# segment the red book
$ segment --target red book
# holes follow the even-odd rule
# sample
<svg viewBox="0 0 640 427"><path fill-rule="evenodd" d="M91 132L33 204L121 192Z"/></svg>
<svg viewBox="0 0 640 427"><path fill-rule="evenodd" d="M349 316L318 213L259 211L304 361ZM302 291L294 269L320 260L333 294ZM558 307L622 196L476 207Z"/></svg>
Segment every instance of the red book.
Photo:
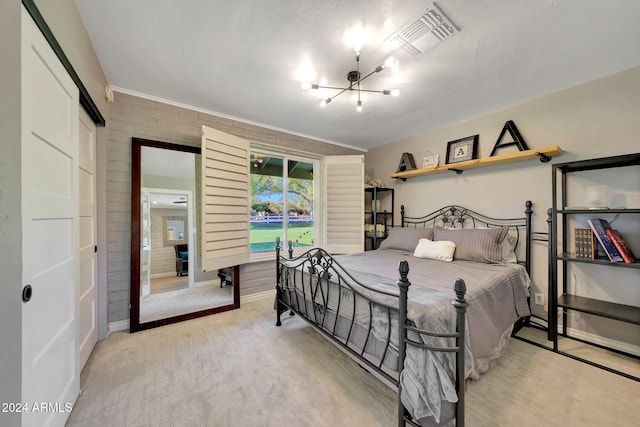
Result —
<svg viewBox="0 0 640 427"><path fill-rule="evenodd" d="M632 263L636 261L636 259L634 255L619 232L618 230L609 229L605 231L609 237L618 250L623 259L625 263Z"/></svg>

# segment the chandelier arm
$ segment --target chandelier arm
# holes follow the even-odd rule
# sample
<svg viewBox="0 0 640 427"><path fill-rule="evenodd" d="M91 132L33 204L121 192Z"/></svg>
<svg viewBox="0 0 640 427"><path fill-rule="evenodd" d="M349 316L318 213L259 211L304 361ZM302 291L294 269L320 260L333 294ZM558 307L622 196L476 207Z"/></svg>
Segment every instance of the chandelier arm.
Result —
<svg viewBox="0 0 640 427"><path fill-rule="evenodd" d="M341 92L332 97L332 99L344 92L358 90L352 87L348 87L346 88L342 87L322 86L318 85L318 88L327 89L338 90ZM360 92L364 92L379 93L386 94L384 93L389 91L387 90L378 90L362 89L361 87Z"/></svg>
<svg viewBox="0 0 640 427"><path fill-rule="evenodd" d="M350 88L340 88L340 92L339 92L333 96L332 95L329 99L333 100L334 99L340 95L348 90L353 90Z"/></svg>
<svg viewBox="0 0 640 427"><path fill-rule="evenodd" d="M317 85L317 88L320 89L328 89L345 91L350 90L354 90L350 87L341 87L325 86Z"/></svg>
<svg viewBox="0 0 640 427"><path fill-rule="evenodd" d="M386 90L374 90L364 89L360 89L360 92L367 92L376 93L387 94L385 93L390 91Z"/></svg>

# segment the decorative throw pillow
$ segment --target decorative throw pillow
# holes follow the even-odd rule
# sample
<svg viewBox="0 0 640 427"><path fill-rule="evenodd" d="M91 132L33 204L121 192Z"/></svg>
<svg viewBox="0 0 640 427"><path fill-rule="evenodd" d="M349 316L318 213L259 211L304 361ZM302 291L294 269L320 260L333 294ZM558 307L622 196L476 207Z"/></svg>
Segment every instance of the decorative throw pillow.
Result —
<svg viewBox="0 0 640 427"><path fill-rule="evenodd" d="M518 263L517 257L515 253L515 249L517 241L516 237L511 235L507 235L504 239L501 244L502 262L509 263Z"/></svg>
<svg viewBox="0 0 640 427"><path fill-rule="evenodd" d="M451 241L433 241L426 239L420 239L418 244L414 252L414 257L424 258L449 262L453 261L454 254L456 247L455 243Z"/></svg>
<svg viewBox="0 0 640 427"><path fill-rule="evenodd" d="M414 251L420 239L423 238L433 240L433 236L434 228L412 228L390 228L388 231L388 237L381 242L379 249L396 249L410 252Z"/></svg>
<svg viewBox="0 0 640 427"><path fill-rule="evenodd" d="M501 245L506 236L508 231L508 227L499 227L501 228L483 229L467 229L451 230L440 228L434 229L434 240L437 241L445 240L454 242L456 246L456 250L454 255L454 259L491 263L497 263L502 262L502 249Z"/></svg>
<svg viewBox="0 0 640 427"><path fill-rule="evenodd" d="M517 243L517 231L512 229L511 231L507 232L506 236L501 244L502 262L507 263L517 263L518 261L515 250ZM477 229L490 229L487 227L477 227Z"/></svg>

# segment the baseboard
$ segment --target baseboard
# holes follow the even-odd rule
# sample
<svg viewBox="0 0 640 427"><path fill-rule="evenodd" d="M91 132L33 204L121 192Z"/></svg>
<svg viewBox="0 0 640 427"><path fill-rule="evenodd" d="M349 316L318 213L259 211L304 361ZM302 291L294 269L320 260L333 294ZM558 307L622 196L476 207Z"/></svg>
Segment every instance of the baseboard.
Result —
<svg viewBox="0 0 640 427"><path fill-rule="evenodd" d="M271 298L271 299L275 298L276 293L275 289L271 289L271 290L260 292L249 294L250 295L241 296L240 301L241 304L261 300L265 298Z"/></svg>
<svg viewBox="0 0 640 427"><path fill-rule="evenodd" d="M632 344L611 339L587 332L571 328L567 328L568 335L574 338L577 338L588 342L607 347L630 354L637 356L640 356L640 347ZM558 332L562 331L561 326Z"/></svg>
<svg viewBox="0 0 640 427"><path fill-rule="evenodd" d="M111 333L112 332L124 331L128 331L130 327L130 323L128 319L123 320L114 322L110 322L108 325L108 330L107 334Z"/></svg>

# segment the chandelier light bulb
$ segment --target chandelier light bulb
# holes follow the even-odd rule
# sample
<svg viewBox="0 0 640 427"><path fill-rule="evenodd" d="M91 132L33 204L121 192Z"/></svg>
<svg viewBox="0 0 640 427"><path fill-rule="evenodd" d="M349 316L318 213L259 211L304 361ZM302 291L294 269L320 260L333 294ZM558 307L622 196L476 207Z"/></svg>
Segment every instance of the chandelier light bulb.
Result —
<svg viewBox="0 0 640 427"><path fill-rule="evenodd" d="M328 98L326 99L322 101L321 100L320 106L324 108L326 105L330 103L332 99L330 98Z"/></svg>
<svg viewBox="0 0 640 427"><path fill-rule="evenodd" d="M389 56L384 62L384 68L389 68L395 65L396 64L396 60L393 56Z"/></svg>
<svg viewBox="0 0 640 427"><path fill-rule="evenodd" d="M311 83L307 81L303 81L301 84L301 88L304 90L308 90L312 88L312 84Z"/></svg>
<svg viewBox="0 0 640 427"><path fill-rule="evenodd" d="M361 100L358 100L356 110L358 112L362 112L362 104Z"/></svg>
<svg viewBox="0 0 640 427"><path fill-rule="evenodd" d="M392 89L390 92L391 96L397 97L401 94L400 93L399 89Z"/></svg>

